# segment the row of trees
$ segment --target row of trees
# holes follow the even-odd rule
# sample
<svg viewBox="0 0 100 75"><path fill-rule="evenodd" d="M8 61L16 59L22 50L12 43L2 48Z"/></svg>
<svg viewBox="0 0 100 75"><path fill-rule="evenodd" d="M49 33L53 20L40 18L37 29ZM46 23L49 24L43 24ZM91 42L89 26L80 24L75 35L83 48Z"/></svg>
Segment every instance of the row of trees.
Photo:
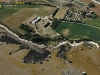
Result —
<svg viewBox="0 0 100 75"><path fill-rule="evenodd" d="M54 18L54 22L53 20L51 27L53 28L51 29L56 29L56 28L61 22L61 20L55 19Z"/></svg>
<svg viewBox="0 0 100 75"><path fill-rule="evenodd" d="M91 8L95 7L95 4L93 3L91 3L87 5Z"/></svg>
<svg viewBox="0 0 100 75"><path fill-rule="evenodd" d="M98 17L93 11L89 17L93 19L97 18Z"/></svg>
<svg viewBox="0 0 100 75"><path fill-rule="evenodd" d="M58 11L60 9L57 8L53 14L52 16L54 19L54 17Z"/></svg>
<svg viewBox="0 0 100 75"><path fill-rule="evenodd" d="M35 43L42 44L47 44L52 41L58 41L67 40L65 39L69 40L63 35L61 33L61 35L53 38L49 37L45 37L35 33L34 29L29 27L30 26L27 26L23 24L21 24L20 28L26 31L26 33L20 37L28 40L29 40Z"/></svg>

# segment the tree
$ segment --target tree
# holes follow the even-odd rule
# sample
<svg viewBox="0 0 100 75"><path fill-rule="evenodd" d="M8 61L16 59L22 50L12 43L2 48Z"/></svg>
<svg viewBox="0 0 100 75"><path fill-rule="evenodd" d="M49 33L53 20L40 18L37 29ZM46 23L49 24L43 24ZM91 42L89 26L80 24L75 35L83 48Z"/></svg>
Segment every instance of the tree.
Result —
<svg viewBox="0 0 100 75"><path fill-rule="evenodd" d="M94 19L98 17L93 11L91 14L91 18Z"/></svg>
<svg viewBox="0 0 100 75"><path fill-rule="evenodd" d="M95 7L96 6L92 3L91 3L87 5L91 8Z"/></svg>
<svg viewBox="0 0 100 75"><path fill-rule="evenodd" d="M61 22L61 20L55 19L51 26L53 29L57 29L56 28Z"/></svg>

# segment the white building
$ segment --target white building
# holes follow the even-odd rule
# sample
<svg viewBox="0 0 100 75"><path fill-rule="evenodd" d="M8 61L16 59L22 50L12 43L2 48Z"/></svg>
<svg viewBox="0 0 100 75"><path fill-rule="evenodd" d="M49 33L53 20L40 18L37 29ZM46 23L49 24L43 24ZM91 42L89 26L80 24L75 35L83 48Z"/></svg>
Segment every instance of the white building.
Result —
<svg viewBox="0 0 100 75"><path fill-rule="evenodd" d="M41 21L41 17L38 17L31 22L32 24L36 24L40 19Z"/></svg>

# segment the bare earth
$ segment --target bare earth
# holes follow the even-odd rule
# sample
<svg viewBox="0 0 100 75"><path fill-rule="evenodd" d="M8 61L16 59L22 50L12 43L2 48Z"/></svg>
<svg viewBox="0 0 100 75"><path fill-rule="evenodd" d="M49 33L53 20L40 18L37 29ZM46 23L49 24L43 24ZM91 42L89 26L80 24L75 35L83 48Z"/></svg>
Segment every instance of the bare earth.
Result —
<svg viewBox="0 0 100 75"><path fill-rule="evenodd" d="M51 54L52 58L49 59L49 61L44 61L43 64L39 65L41 64L26 64L22 63L22 60L24 57L29 51L30 50L23 50L15 53L11 55L10 55L6 52L9 52L7 51L12 52L18 49L18 45L12 44L7 44L2 42L0 43L4 45L0 45L0 51L1 49L0 56L0 68L1 66L0 71L0 75L61 75L61 70L56 67L59 66L63 69L64 67L65 69L65 66L61 60L59 58L55 57L55 55L57 52L58 51L53 51L55 52ZM57 63L58 62L60 63Z"/></svg>
<svg viewBox="0 0 100 75"><path fill-rule="evenodd" d="M66 11L67 10L62 9L58 10L57 14L56 12L55 18L59 19L63 19L66 13Z"/></svg>
<svg viewBox="0 0 100 75"><path fill-rule="evenodd" d="M62 75L62 70L68 70L69 73L69 70L70 72L71 70L73 74L69 74L72 75L76 75L79 74L80 75L82 74L77 73L77 74L75 74L76 71L77 72L77 70L84 71L89 75L100 75L100 49L94 48L90 49L84 46L85 45L80 45L71 49L66 55L68 60L71 60L72 62L73 63L69 63L66 61L68 63L64 64L64 63L61 59L56 57L56 55L58 51L59 50L53 50L51 56L53 58L48 58L49 61L44 61L43 64L26 64L22 63L22 60L24 57L29 51L30 50L25 50L25 49L18 52L14 53L11 55L10 55L6 52L12 52L18 49L18 45L12 44L7 44L3 42L0 42L0 51L1 49L0 56L0 66L1 66L0 70L0 74L3 75L16 75L14 74L19 75ZM82 51L78 49L81 48L82 48ZM74 72L72 71L75 71L75 72Z"/></svg>
<svg viewBox="0 0 100 75"><path fill-rule="evenodd" d="M0 0L0 2L10 2L12 0Z"/></svg>
<svg viewBox="0 0 100 75"><path fill-rule="evenodd" d="M90 9L97 14L99 17L100 15L100 4L94 3L96 7L92 8ZM91 0L80 0L83 2L89 4L89 3L93 3L93 1Z"/></svg>
<svg viewBox="0 0 100 75"><path fill-rule="evenodd" d="M68 35L69 31L70 30L66 29L62 31L62 34L66 36Z"/></svg>
<svg viewBox="0 0 100 75"><path fill-rule="evenodd" d="M22 62L22 59L27 55L30 50L23 49L17 52L15 52L15 51L19 49L19 45L13 44L7 44L4 42L0 41L0 75L65 75L63 74L68 75L68 74L71 75L82 75L82 71L84 71L89 75L100 75L100 49L95 47L92 47L92 49L89 49L87 46L83 45L83 42L80 46L80 44L75 45L76 47L71 48L71 50L70 51L66 53L67 59L65 60L63 60L57 57L56 56L58 52L58 50L51 50L51 57L53 58L46 58L50 61L43 61L43 64L38 64L40 63L34 64L26 64ZM8 52L14 52L16 53L14 53L10 55L9 56ZM72 62L71 64L68 60L72 61ZM1 29L2 32L5 32L3 31L5 30ZM78 49L81 48L82 50ZM0 35L1 37L1 33Z"/></svg>
<svg viewBox="0 0 100 75"><path fill-rule="evenodd" d="M67 58L73 62L72 65L77 67L77 68L86 72L87 74L88 75L100 75L100 49L98 49L94 48L90 49L82 45L79 46L72 49L71 50L71 51L67 53ZM82 51L78 49L81 48L82 48Z"/></svg>

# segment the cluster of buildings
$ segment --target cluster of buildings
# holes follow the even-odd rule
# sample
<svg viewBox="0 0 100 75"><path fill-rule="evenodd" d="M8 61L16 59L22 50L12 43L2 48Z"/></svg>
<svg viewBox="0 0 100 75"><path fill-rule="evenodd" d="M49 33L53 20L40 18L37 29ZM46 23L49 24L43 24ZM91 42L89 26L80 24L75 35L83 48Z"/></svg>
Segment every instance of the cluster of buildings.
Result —
<svg viewBox="0 0 100 75"><path fill-rule="evenodd" d="M85 8L85 9L80 10L82 11L73 12L73 10L68 10L66 16L65 15L65 20L72 21L78 21L82 22L84 18L88 17L91 18L95 18L97 16L94 12L90 10L86 7Z"/></svg>
<svg viewBox="0 0 100 75"><path fill-rule="evenodd" d="M37 29L46 28L52 23L47 19L49 18L45 18L37 17L30 22L31 25L35 25Z"/></svg>
<svg viewBox="0 0 100 75"><path fill-rule="evenodd" d="M88 17L93 19L97 17L97 15L87 7L84 7L83 9L83 13L82 11L84 17Z"/></svg>
<svg viewBox="0 0 100 75"><path fill-rule="evenodd" d="M69 20L76 21L82 21L82 13L80 12L81 13L75 12L71 11L73 10L69 10L68 9L67 14L65 18L65 20Z"/></svg>

